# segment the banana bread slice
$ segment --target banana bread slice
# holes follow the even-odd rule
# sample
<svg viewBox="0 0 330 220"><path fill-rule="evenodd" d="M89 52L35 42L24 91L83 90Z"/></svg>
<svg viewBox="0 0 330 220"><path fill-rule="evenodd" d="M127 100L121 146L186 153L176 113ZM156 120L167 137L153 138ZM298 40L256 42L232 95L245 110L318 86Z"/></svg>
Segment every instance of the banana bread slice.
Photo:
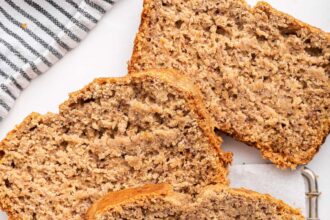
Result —
<svg viewBox="0 0 330 220"><path fill-rule="evenodd" d="M170 71L150 71L120 78L110 78L98 79L79 91L72 94L67 102L61 105L59 114L49 113L45 115L34 113L28 117L0 143L0 206L12 219L81 219L93 202L108 192L150 183L167 182L172 184L175 190L195 195L199 188L210 183L218 183L227 184L227 166L231 159L231 154L224 153L220 148L221 141L214 133L198 92L188 80L178 73Z"/></svg>
<svg viewBox="0 0 330 220"><path fill-rule="evenodd" d="M258 148L263 156L282 168L294 168L298 165L305 164L311 160L330 131L330 39L329 34L301 22L283 13L277 11L265 3L258 3L256 7L251 8L242 0L214 0L210 1L200 0L145 0L141 25L135 41L135 47L129 66L129 73L150 68L176 68L188 75L200 86L209 111L216 123L218 129L241 141Z"/></svg>
<svg viewBox="0 0 330 220"><path fill-rule="evenodd" d="M108 220L131 219L141 220L162 219L197 219L211 219L228 220L251 219L294 220L303 220L304 218L300 211L289 206L283 202L268 195L258 193L248 190L242 188L238 189L233 189L218 185L208 186L195 198L191 198L189 195L180 193L173 192L170 185L166 184L150 184L142 187L124 190L110 193L98 200L87 212L87 220Z"/></svg>

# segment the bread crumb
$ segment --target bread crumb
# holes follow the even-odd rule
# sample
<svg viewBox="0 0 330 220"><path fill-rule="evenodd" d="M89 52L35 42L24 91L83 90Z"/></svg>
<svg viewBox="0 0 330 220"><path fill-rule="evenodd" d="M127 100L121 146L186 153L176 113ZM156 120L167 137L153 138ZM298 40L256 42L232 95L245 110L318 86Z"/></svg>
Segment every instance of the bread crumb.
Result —
<svg viewBox="0 0 330 220"><path fill-rule="evenodd" d="M23 29L27 29L27 23L21 23L20 27Z"/></svg>

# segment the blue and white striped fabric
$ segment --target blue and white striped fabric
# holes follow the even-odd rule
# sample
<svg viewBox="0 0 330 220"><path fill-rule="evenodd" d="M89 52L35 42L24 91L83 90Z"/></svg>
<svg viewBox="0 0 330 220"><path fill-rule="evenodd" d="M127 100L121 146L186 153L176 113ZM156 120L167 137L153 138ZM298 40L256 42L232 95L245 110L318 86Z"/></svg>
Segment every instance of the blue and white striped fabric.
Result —
<svg viewBox="0 0 330 220"><path fill-rule="evenodd" d="M20 93L26 88L33 79L47 70L68 52L77 46L97 23L107 11L111 8L115 1L109 0L1 0L0 9L0 121L5 117L13 106Z"/></svg>

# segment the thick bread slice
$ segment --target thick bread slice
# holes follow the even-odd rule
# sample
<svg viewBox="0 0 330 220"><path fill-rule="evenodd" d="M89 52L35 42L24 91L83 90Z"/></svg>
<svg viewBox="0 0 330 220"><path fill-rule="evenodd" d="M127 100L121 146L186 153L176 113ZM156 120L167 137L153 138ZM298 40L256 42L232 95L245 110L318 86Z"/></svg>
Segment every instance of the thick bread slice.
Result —
<svg viewBox="0 0 330 220"><path fill-rule="evenodd" d="M61 105L59 114L49 113L45 115L34 113L28 117L0 143L0 207L14 219L81 219L93 202L108 192L149 183L167 182L172 184L175 190L195 195L200 187L212 183L227 184L227 166L231 159L231 154L223 153L220 147L221 142L214 133L198 92L189 81L174 71L150 71L120 78L110 78L98 79L79 91L72 94L67 102Z"/></svg>
<svg viewBox="0 0 330 220"><path fill-rule="evenodd" d="M149 68L168 67L178 69L194 79L201 88L208 109L216 123L218 129L248 144L259 148L263 156L284 169L288 167L294 168L300 164L305 164L311 160L330 131L330 41L329 34L301 22L283 13L277 11L265 3L258 3L255 8L250 8L244 1L236 0L159 0L145 0L140 29L135 41L135 47L129 66L129 71L134 72Z"/></svg>
<svg viewBox="0 0 330 220"><path fill-rule="evenodd" d="M303 220L304 218L300 211L289 206L283 202L268 195L258 193L244 189L233 189L218 185L208 186L195 198L191 198L189 195L172 192L170 184L156 184L154 185L147 185L142 187L124 190L110 193L103 197L91 206L87 213L87 220L105 220L134 219L138 220L165 219L210 219L229 220L246 219L261 220L265 219L280 220Z"/></svg>

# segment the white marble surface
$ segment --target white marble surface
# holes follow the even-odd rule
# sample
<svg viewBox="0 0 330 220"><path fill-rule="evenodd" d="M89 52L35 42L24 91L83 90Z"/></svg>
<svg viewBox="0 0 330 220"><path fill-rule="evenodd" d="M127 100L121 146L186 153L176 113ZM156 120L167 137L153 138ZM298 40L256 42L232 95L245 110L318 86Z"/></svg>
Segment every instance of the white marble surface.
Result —
<svg viewBox="0 0 330 220"><path fill-rule="evenodd" d="M76 90L80 88L96 77L115 76L120 76L126 74L127 62L131 56L133 42L140 20L140 15L142 7L142 0L120 0L113 9L78 47L58 63L49 71L32 82L17 101L16 105L5 120L0 125L0 139L26 116L33 111L44 113L49 111L56 112L58 104L65 100L69 92ZM302 20L320 28L326 31L330 31L330 0L268 0L274 7L290 14ZM320 215L321 219L327 219L330 214L329 203L330 205L330 162L329 158L330 154L330 138L328 138L318 154L314 158L314 159L308 166L316 172L319 176L319 186L322 193L320 201ZM234 164L261 164L269 162L260 159L258 151L235 141L231 138L225 137L224 148L234 152ZM269 188L271 189L271 183L276 184L276 177L270 180ZM248 0L249 3L254 4L256 0ZM7 219L4 217L0 217L0 220Z"/></svg>

